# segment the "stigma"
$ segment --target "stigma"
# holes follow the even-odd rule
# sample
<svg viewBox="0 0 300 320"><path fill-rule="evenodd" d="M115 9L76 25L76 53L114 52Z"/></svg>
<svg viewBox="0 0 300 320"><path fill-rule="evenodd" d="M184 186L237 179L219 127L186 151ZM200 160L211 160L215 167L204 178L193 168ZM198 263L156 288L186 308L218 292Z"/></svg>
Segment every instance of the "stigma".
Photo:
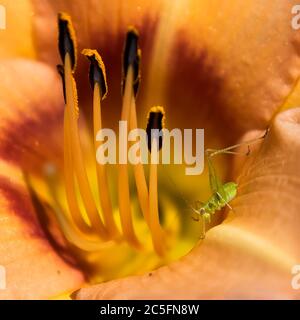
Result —
<svg viewBox="0 0 300 320"><path fill-rule="evenodd" d="M68 210L58 212L58 219L66 238L74 245L81 249L91 251L101 247L124 241L137 250L144 250L144 239L138 236L136 230L136 223L132 209L132 197L129 185L129 172L130 168L127 162L120 162L117 166L118 176L117 181L118 207L115 211L112 202L112 196L109 189L109 174L105 163L97 162L94 174L97 182L97 199L93 192L87 172L84 154L80 138L80 128L79 123L80 111L77 95L77 87L74 77L77 61L77 50L75 32L73 28L71 19L66 13L59 13L58 18L58 45L61 61L57 68L62 80L63 95L65 103L64 116L64 184ZM120 116L120 120L127 123L126 131L138 129L136 103L136 99L141 81L141 52L138 42L139 38L138 31L130 26L126 34L123 55L123 65L121 79L122 108ZM157 164L151 162L149 169L149 184L146 178L143 164L140 162L132 165L137 193L138 202L146 225L151 236L154 251L160 256L164 256L167 249L166 234L160 222L158 209ZM97 149L104 143L96 138L99 131L103 128L102 119L102 104L108 93L105 65L98 51L89 48L82 51L89 63L88 79L91 87L93 119L93 152L96 158ZM147 129L147 135L152 129L160 132L164 126L165 113L163 107L154 107L149 110ZM158 137L148 137L148 144L150 157L157 157L162 145L162 135ZM125 154L128 150L127 144L122 148Z"/></svg>

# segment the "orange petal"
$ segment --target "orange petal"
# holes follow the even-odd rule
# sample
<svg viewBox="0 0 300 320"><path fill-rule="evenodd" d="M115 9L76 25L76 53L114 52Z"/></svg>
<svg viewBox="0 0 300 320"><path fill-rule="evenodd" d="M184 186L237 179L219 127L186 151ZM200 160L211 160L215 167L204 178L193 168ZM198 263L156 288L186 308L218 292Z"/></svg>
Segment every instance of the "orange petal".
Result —
<svg viewBox="0 0 300 320"><path fill-rule="evenodd" d="M230 2L225 2L220 0L206 1L190 0L178 2L182 5L173 6L172 14L177 16L172 18L173 23L164 25L164 21L160 21L157 36L160 40L154 53L151 68L152 80L149 86L152 97L157 99L155 92L160 92L165 96L166 90L169 95L166 99L166 103L172 110L171 118L175 106L182 106L176 110L177 121L183 127L182 119L186 118L186 125L204 125L208 122L220 123L223 130L227 130L225 135L234 134L234 128L240 132L254 128L264 128L274 113L282 104L293 88L300 73L299 44L300 34L291 28L291 9L298 1L267 0L262 2L238 0ZM186 117L186 110L184 106L188 106L192 116ZM165 46L162 40L166 40L169 46ZM230 125L231 133L226 129Z"/></svg>
<svg viewBox="0 0 300 320"><path fill-rule="evenodd" d="M50 63L56 63L59 58L57 50L57 14L62 11L67 13L71 16L74 27L76 31L76 36L79 48L78 52L85 48L101 48L100 53L103 54L102 50L108 53L114 54L120 59L122 53L123 43L128 26L133 24L139 29L151 31L159 14L159 10L163 7L164 0L154 0L150 2L145 0L133 0L129 2L125 2L120 0L114 0L107 2L100 2L96 0L90 0L82 1L78 0L72 1L51 1L47 0L42 2L37 0L32 0L34 12L34 17L33 21L36 40L36 45L39 58ZM120 64L120 61L115 60L115 63ZM120 68L117 72L121 72Z"/></svg>
<svg viewBox="0 0 300 320"><path fill-rule="evenodd" d="M83 277L73 261L69 258L64 259L56 252L61 248L61 253L63 252L62 248L54 245L55 241L51 243L48 232L41 227L41 221L45 218L42 211L36 212L32 199L24 182L21 170L2 161L0 164L0 209L0 265L6 269L6 289L0 291L0 300L7 299L42 299L57 295L63 292L78 288L83 282Z"/></svg>
<svg viewBox="0 0 300 320"><path fill-rule="evenodd" d="M0 50L0 58L6 58L23 57L34 58L35 56L35 50L33 41L32 30L32 24L33 8L30 0L17 0L13 1L7 0L2 0L0 5L4 13L5 18L4 29L0 29L0 41L1 45Z"/></svg>
<svg viewBox="0 0 300 320"><path fill-rule="evenodd" d="M299 168L300 148L299 136L300 132L300 107L282 113L276 118L266 139L256 153L246 161L239 178L239 195L232 204L235 211L224 222L208 232L205 240L198 245L193 251L179 261L142 276L130 277L101 284L80 290L73 296L77 299L158 299L243 298L265 299L269 298L300 299L300 292L293 289L291 285L292 277L291 268L300 261L299 245L300 241L299 229L300 225L299 212L300 205L299 196L300 174Z"/></svg>
<svg viewBox="0 0 300 320"><path fill-rule="evenodd" d="M59 235L55 233L55 241L51 240L48 228L43 229L41 221L46 218L42 214L41 206L37 211L38 203L25 181L23 174L39 172L48 161L55 162L59 157L60 151L59 146L60 130L62 121L63 99L58 76L48 67L42 64L27 60L2 60L0 70L1 80L0 87L1 113L0 129L0 265L6 267L6 290L0 290L0 299L16 299L45 298L56 295L64 291L77 288L83 281L83 276L72 259L64 253L64 248ZM54 229L50 224L50 230Z"/></svg>
<svg viewBox="0 0 300 320"><path fill-rule="evenodd" d="M48 1L41 2L36 0L34 4L35 17L34 21L39 57L45 61L53 63L58 61L56 45L56 15L58 11L65 10L72 16L79 40L79 47L95 47L100 51L107 66L111 96L120 96L120 59L126 27L134 23L141 31L141 45L143 53L143 82L141 87L140 102L144 109L145 115L150 105L163 104L171 111L168 117L169 123L174 127L208 127L207 136L213 135L228 136L227 126L230 125L232 138L236 139L238 134L254 127L263 128L288 96L300 74L299 44L300 34L291 28L291 8L297 1L268 0L261 2L238 0L230 3L219 0L200 1L196 0L176 1L176 5L167 1L131 1L130 4L119 0L113 0L105 3L94 0L84 1L62 1L58 2ZM186 105L193 116L186 117Z"/></svg>
<svg viewBox="0 0 300 320"><path fill-rule="evenodd" d="M24 169L34 171L41 170L47 161L51 161L59 166L62 165L62 148L63 100L61 82L58 75L47 66L30 60L14 59L16 60L1 60L0 75L2 79L0 86L0 98L1 102L0 109L1 118L0 125L0 158L21 166Z"/></svg>

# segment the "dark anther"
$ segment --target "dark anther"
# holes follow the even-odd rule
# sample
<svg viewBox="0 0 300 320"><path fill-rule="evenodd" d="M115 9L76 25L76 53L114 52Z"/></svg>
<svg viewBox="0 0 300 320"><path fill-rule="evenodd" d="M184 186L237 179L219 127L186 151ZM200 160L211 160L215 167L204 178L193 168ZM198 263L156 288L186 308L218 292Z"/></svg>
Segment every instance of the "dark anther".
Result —
<svg viewBox="0 0 300 320"><path fill-rule="evenodd" d="M163 139L162 135L163 123L164 114L163 111L159 110L154 110L156 111L150 111L148 117L148 121L146 131L147 134L148 148L151 153L152 143L152 142L155 138L157 140L158 138L158 150L160 150L162 146Z"/></svg>
<svg viewBox="0 0 300 320"><path fill-rule="evenodd" d="M76 64L76 53L74 34L71 23L71 21L67 15L62 13L58 15L58 22L59 36L58 41L59 51L63 64L64 60L67 53L70 55L71 63L72 70L74 71Z"/></svg>
<svg viewBox="0 0 300 320"><path fill-rule="evenodd" d="M100 87L101 93L101 99L105 98L106 95L108 90L107 85L105 72L105 68L102 60L100 56L97 51L93 50L85 49L82 53L89 59L90 63L89 74L89 78L92 89L94 89L95 83L98 83Z"/></svg>
<svg viewBox="0 0 300 320"><path fill-rule="evenodd" d="M132 28L130 28L127 33L126 38L124 51L123 58L123 76L122 89L122 93L124 93L125 85L125 80L128 72L129 66L132 66L133 70L133 87L135 96L136 96L138 91L140 80L140 68L141 56L141 52L138 47L138 34L136 30Z"/></svg>

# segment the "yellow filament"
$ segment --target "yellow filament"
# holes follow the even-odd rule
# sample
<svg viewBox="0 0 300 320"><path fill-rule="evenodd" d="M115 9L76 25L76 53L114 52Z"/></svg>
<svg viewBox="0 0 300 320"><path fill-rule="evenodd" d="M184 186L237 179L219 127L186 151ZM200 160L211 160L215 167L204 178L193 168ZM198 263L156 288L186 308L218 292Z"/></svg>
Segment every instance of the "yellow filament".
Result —
<svg viewBox="0 0 300 320"><path fill-rule="evenodd" d="M152 240L154 248L158 255L163 256L165 252L164 240L164 234L159 221L158 201L157 186L157 164L152 162L152 156L154 152L158 152L157 145L157 139L152 139L151 156L150 172L149 185L149 200L150 222L150 228L152 235Z"/></svg>
<svg viewBox="0 0 300 320"><path fill-rule="evenodd" d="M54 208L54 212L56 216L61 229L67 240L75 246L84 251L91 252L99 251L114 245L113 241L100 242L98 238L86 238L86 235L82 233L69 221L68 217L63 214L58 208Z"/></svg>
<svg viewBox="0 0 300 320"><path fill-rule="evenodd" d="M134 166L134 173L138 195L139 202L145 219L149 227L151 234L154 249L156 250L157 254L161 256L164 255L163 238L163 231L160 225L159 220L158 206L157 189L157 164L150 165L150 194L149 196L148 191L143 165L139 163ZM137 128L137 121L135 100L133 96L132 102L131 111L131 117L130 128L131 130Z"/></svg>
<svg viewBox="0 0 300 320"><path fill-rule="evenodd" d="M128 175L127 164L118 164L118 187L119 207L120 217L122 229L125 239L131 244L136 247L140 247L140 243L136 236L133 225L132 218L129 187L128 179ZM130 113L131 103L133 95L133 70L132 66L129 66L125 82L125 88L123 100L121 120L129 122L130 117Z"/></svg>
<svg viewBox="0 0 300 320"><path fill-rule="evenodd" d="M57 191L55 187L56 183L51 176L47 175L46 179L49 191L49 192L54 200L54 204L50 213L54 212L61 229L64 235L69 242L80 249L84 251L91 252L99 251L114 245L113 241L102 242L97 235L93 235L82 233L73 222L67 212L65 213L61 207L57 195ZM49 207L45 207L46 210L50 208Z"/></svg>
<svg viewBox="0 0 300 320"><path fill-rule="evenodd" d="M95 234L87 234L78 229L77 225L73 222L68 211L64 212L60 205L57 194L57 191L55 187L57 184L55 178L52 174L46 174L46 180L49 192L49 193L54 201L51 212L52 213L54 212L60 227L64 235L69 242L80 249L84 251L91 252L99 251L114 245L113 241L102 242L100 238ZM49 206L45 206L45 210L49 210Z"/></svg>
<svg viewBox="0 0 300 320"><path fill-rule="evenodd" d="M149 225L149 204L148 189L143 166L142 162L137 164L133 166L133 167L136 184L138 196L139 201L143 215L148 225ZM132 101L130 113L130 129L132 130L137 128L137 119L136 110L135 99L133 96Z"/></svg>
<svg viewBox="0 0 300 320"><path fill-rule="evenodd" d="M70 139L70 134L68 122L68 110L66 110L64 116L64 174L65 182L66 196L69 210L75 223L82 232L90 233L91 229L85 222L80 211L77 200L75 191L74 180L73 167L71 151L69 143Z"/></svg>
<svg viewBox="0 0 300 320"><path fill-rule="evenodd" d="M83 156L82 154L76 114L77 107L76 90L72 73L71 62L68 52L65 57L64 69L66 92L66 111L68 115L69 128L70 132L70 142L72 153L72 157L74 161L74 167L77 179L82 200L84 204L90 221L93 229L104 239L107 239L107 232L104 226L96 206L93 198L84 164Z"/></svg>
<svg viewBox="0 0 300 320"><path fill-rule="evenodd" d="M109 189L106 169L104 164L96 164L98 186L99 196L105 223L107 229L110 236L114 238L118 237L120 235L116 226L113 216L111 201L109 194ZM94 132L94 145L96 151L97 145L96 136L98 131L102 128L101 117L101 92L99 84L95 83L94 87L93 100L93 110Z"/></svg>
<svg viewBox="0 0 300 320"><path fill-rule="evenodd" d="M98 240L93 240L87 239L85 238L85 234L79 232L79 230L76 230L76 226L71 226L70 223L67 218L63 213L59 213L55 207L54 211L61 229L67 240L75 246L80 249L84 251L91 252L100 251L109 247L113 247L114 243L115 242L111 241L102 242Z"/></svg>

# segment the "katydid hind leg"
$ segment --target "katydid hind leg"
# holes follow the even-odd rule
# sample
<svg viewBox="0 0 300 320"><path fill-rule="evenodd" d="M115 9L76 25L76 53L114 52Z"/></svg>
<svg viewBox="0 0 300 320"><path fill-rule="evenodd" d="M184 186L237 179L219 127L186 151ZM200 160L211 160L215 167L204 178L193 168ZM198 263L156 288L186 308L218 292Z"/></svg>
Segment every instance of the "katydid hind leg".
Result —
<svg viewBox="0 0 300 320"><path fill-rule="evenodd" d="M208 155L208 156L212 157L218 154L240 154L249 155L251 151L250 149L250 145L252 145L266 138L267 134L268 136L269 129L267 129L263 135L257 138L252 139L247 141L244 141L240 143L224 148L220 149L207 149L206 151ZM247 152L243 153L244 152L239 152L231 151L238 148L243 146L247 146Z"/></svg>
<svg viewBox="0 0 300 320"><path fill-rule="evenodd" d="M217 175L215 168L212 162L211 157L210 155L206 153L206 158L208 166L209 174L209 180L211 192L214 193L222 186L222 184L220 180Z"/></svg>

